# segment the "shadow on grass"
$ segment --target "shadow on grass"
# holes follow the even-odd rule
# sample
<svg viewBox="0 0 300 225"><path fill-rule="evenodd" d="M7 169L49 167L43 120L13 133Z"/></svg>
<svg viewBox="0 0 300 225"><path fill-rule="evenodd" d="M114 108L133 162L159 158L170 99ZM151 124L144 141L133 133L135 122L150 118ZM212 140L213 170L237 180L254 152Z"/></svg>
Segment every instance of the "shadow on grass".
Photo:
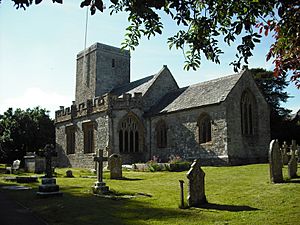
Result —
<svg viewBox="0 0 300 225"><path fill-rule="evenodd" d="M254 211L259 210L258 208L254 208L249 206L237 205L228 205L212 203L207 203L197 208L212 209L224 211L236 212L245 211Z"/></svg>
<svg viewBox="0 0 300 225"><path fill-rule="evenodd" d="M289 179L287 179L283 182L286 183L300 183L300 176L297 175L296 177Z"/></svg>
<svg viewBox="0 0 300 225"><path fill-rule="evenodd" d="M109 225L119 224L142 225L149 224L149 220L160 221L167 221L172 218L187 218L190 216L190 212L180 210L176 208L172 209L152 207L154 206L148 202L141 201L137 199L125 199L122 201L116 201L112 199L103 198L91 195L75 196L70 193L64 193L64 198L55 198L47 200L47 209L43 205L46 203L39 200L34 199L35 207L43 207L43 210L39 210L42 217L47 219L50 224L57 224L68 225L66 224L79 225L83 224L88 225L111 224ZM206 216L202 214L198 215L204 219Z"/></svg>
<svg viewBox="0 0 300 225"><path fill-rule="evenodd" d="M121 177L123 178L119 178L115 180L122 180L131 181L135 181L144 180L140 178L135 178Z"/></svg>

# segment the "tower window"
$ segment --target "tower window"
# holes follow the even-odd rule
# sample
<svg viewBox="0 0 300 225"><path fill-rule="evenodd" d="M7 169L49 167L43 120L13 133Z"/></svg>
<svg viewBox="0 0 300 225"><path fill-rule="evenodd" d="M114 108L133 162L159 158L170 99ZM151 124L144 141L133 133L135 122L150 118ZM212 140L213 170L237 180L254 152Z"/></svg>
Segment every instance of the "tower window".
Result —
<svg viewBox="0 0 300 225"><path fill-rule="evenodd" d="M112 59L112 68L115 68L115 59Z"/></svg>

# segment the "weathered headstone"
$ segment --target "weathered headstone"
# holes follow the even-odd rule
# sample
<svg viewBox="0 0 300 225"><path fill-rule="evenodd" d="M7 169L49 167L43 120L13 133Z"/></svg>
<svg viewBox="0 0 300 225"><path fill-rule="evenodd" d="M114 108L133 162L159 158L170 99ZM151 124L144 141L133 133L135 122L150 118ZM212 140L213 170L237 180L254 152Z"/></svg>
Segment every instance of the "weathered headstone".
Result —
<svg viewBox="0 0 300 225"><path fill-rule="evenodd" d="M35 171L35 156L34 152L28 152L24 157L24 168L25 172L29 172L34 173Z"/></svg>
<svg viewBox="0 0 300 225"><path fill-rule="evenodd" d="M283 165L287 165L289 161L288 151L287 153L287 151L288 147L286 143L286 141L284 141L282 147L282 155Z"/></svg>
<svg viewBox="0 0 300 225"><path fill-rule="evenodd" d="M72 170L67 170L66 173L66 177L70 178L74 178L74 176Z"/></svg>
<svg viewBox="0 0 300 225"><path fill-rule="evenodd" d="M35 173L44 173L45 171L46 165L45 167L46 162L45 164L45 158L38 155L36 155L35 160Z"/></svg>
<svg viewBox="0 0 300 225"><path fill-rule="evenodd" d="M52 157L57 156L57 153L56 153L53 145L49 145L47 144L44 149L44 151L40 154L45 157L46 164L46 168L45 175L42 179L42 185L39 186L39 190L37 193L37 195L42 196L61 196L62 194L63 193L59 191L59 187L56 183L56 179L54 177L53 179L52 162Z"/></svg>
<svg viewBox="0 0 300 225"><path fill-rule="evenodd" d="M278 140L272 140L270 144L269 155L269 159L270 175L270 179L272 183L279 183L283 182L282 167L282 159L281 152L279 147Z"/></svg>
<svg viewBox="0 0 300 225"><path fill-rule="evenodd" d="M297 160L295 154L295 152L297 149L296 141L294 140L292 140L291 152L291 156L290 160L288 164L288 176L290 179L293 178L297 177Z"/></svg>
<svg viewBox="0 0 300 225"><path fill-rule="evenodd" d="M200 164L200 159L196 159L191 166L191 169L187 172L187 177L189 181L188 188L188 196L187 201L188 199L188 205L191 207L197 207L203 204L207 203L206 197L205 194L205 181L204 183L205 174L203 170L201 169Z"/></svg>
<svg viewBox="0 0 300 225"><path fill-rule="evenodd" d="M296 157L298 162L300 162L300 146L297 146L296 156L298 157Z"/></svg>
<svg viewBox="0 0 300 225"><path fill-rule="evenodd" d="M183 180L179 180L180 186L180 206L178 207L183 208L184 208L184 189L183 184L184 186L184 181Z"/></svg>
<svg viewBox="0 0 300 225"><path fill-rule="evenodd" d="M14 160L11 168L13 173L17 171L20 167L20 165L21 161L19 160L15 160L15 162Z"/></svg>
<svg viewBox="0 0 300 225"><path fill-rule="evenodd" d="M110 179L121 179L122 177L122 160L120 155L115 153L111 155L110 154L108 161L109 168L110 172Z"/></svg>
<svg viewBox="0 0 300 225"><path fill-rule="evenodd" d="M94 186L92 187L93 193L98 194L104 194L108 192L109 192L109 188L110 187L106 186L105 182L103 182L103 161L106 161L107 159L107 157L103 157L103 150L98 149L97 154L94 158L94 162L95 160L97 163L97 181L96 181Z"/></svg>

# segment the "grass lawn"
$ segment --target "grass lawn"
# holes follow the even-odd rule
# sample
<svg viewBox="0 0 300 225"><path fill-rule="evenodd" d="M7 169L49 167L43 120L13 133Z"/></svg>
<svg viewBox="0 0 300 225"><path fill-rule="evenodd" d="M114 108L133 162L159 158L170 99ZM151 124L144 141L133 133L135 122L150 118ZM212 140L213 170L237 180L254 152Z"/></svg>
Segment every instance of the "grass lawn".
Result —
<svg viewBox="0 0 300 225"><path fill-rule="evenodd" d="M80 178L80 175L87 175L87 171L80 169L72 169L75 178L64 178L66 169L57 169L58 174L57 183L64 194L63 197L46 198L38 198L35 193L39 184L32 184L33 190L19 191L2 190L46 220L49 224L62 225L70 224L75 225L86 225L93 224L97 225L124 224L134 225L155 224L244 224L291 224L295 225L300 224L300 178L294 179L281 184L271 184L269 180L269 166L265 164L230 167L202 167L206 174L205 181L206 196L209 204L199 208L179 209L179 179L185 180L185 199L187 195L187 185L186 172L135 172L123 171L124 180L108 180L108 173L104 173L105 183L119 195L127 195L141 193L132 198L122 198L110 199L92 195L91 188L96 179ZM14 184L0 179L0 185ZM287 177L287 169L285 165L283 176ZM1 177L6 176L1 173Z"/></svg>

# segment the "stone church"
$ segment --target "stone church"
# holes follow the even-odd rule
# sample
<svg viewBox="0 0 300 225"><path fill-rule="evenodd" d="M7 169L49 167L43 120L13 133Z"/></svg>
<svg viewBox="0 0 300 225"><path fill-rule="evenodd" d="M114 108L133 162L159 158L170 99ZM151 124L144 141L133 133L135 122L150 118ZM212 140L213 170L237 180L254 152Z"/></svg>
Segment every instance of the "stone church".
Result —
<svg viewBox="0 0 300 225"><path fill-rule="evenodd" d="M55 116L56 132L56 148L58 152L59 166L65 167L69 166L90 168L94 167L93 156L96 149L103 149L106 156L116 152L122 156L123 163L146 162L155 156L166 162L170 156L179 156L183 159L188 160L201 159L203 165L233 165L265 161L267 157L268 146L270 140L269 107L249 72L245 71L235 74L181 88L179 87L167 66L163 66L156 74L134 81L130 82L130 51L122 51L118 48L97 43L77 55L76 84L76 91L75 100L70 107L60 107Z"/></svg>

